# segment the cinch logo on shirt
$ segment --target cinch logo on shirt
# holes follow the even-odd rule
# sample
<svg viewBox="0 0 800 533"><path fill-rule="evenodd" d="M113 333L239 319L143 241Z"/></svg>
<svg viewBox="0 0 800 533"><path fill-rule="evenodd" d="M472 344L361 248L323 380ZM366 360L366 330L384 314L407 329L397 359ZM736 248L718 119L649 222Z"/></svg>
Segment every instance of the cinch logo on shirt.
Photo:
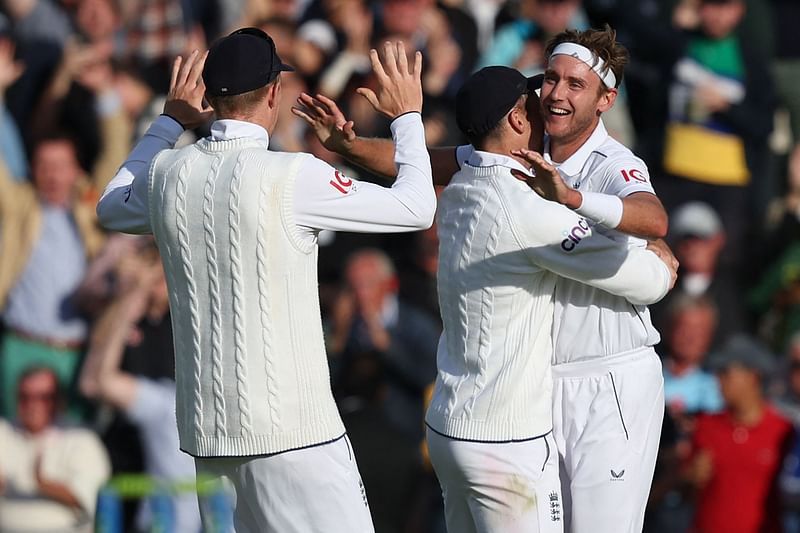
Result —
<svg viewBox="0 0 800 533"><path fill-rule="evenodd" d="M581 218L576 225L572 227L570 231L566 235L567 237L561 243L561 247L563 250L568 252L572 250L581 242L582 238L588 234L590 229L585 218Z"/></svg>

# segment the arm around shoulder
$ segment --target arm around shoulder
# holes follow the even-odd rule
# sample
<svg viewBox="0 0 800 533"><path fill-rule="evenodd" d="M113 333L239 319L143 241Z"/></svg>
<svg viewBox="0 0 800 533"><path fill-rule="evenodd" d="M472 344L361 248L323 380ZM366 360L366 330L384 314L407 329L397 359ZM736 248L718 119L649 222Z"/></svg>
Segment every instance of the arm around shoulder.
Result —
<svg viewBox="0 0 800 533"><path fill-rule="evenodd" d="M559 204L543 200L531 192L528 198L535 203L518 212L527 214L524 221L521 216L516 216L514 221L518 237L534 263L557 274L625 298L633 304L642 305L652 304L664 297L671 286L674 276L669 266L653 252L638 248L628 249L627 243L613 240L597 232L585 218Z"/></svg>

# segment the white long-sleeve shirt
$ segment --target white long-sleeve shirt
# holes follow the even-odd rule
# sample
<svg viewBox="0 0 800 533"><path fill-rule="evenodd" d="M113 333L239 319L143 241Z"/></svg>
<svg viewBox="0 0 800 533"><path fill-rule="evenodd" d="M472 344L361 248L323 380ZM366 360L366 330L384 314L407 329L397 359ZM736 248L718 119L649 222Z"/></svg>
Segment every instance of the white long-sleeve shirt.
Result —
<svg viewBox="0 0 800 533"><path fill-rule="evenodd" d="M511 169L528 172L519 162L506 156L474 150L440 197L438 228L440 242L439 293L444 329L437 356L438 373L433 398L425 420L434 431L459 439L494 442L528 439L543 435L552 428L551 407L554 293L563 276L619 295L639 304L650 304L664 297L670 285L670 271L654 253L642 248L631 248L595 232L581 216L561 205L543 199L512 175Z"/></svg>
<svg viewBox="0 0 800 533"><path fill-rule="evenodd" d="M320 230L359 232L395 232L414 231L430 227L435 213L436 202L420 113L407 113L394 120L391 129L396 146L395 161L398 167L398 177L390 188L349 178L330 165L316 158L309 158L299 170L295 185L294 218L305 240L315 241ZM109 230L140 234L152 233L149 217L147 170L157 153L174 146L183 131L181 125L163 114L150 127L106 188L97 206L100 223ZM270 137L265 129L253 123L227 119L213 122L210 136L214 140L245 138L257 139L267 150Z"/></svg>
<svg viewBox="0 0 800 533"><path fill-rule="evenodd" d="M648 308L643 305L636 305L619 296L571 279L559 280L556 286L554 330L554 364L569 363L619 354L654 345L660 341L660 337L651 320ZM655 194L645 163L623 145L609 136L601 120L590 137L577 152L561 163L554 163L568 185L578 190L605 193L623 198L631 194L641 192ZM591 222L596 231L628 246L642 248L646 246L646 241ZM546 145L545 158L552 163Z"/></svg>
<svg viewBox="0 0 800 533"><path fill-rule="evenodd" d="M358 231L408 231L430 227L435 210L435 198L421 120L417 112L398 117L391 125L399 177L391 189L353 180L310 155L269 152L267 131L251 123L219 120L212 125L212 137L179 150L162 150L175 142L180 132L169 118L159 118L133 152L98 203L100 221L111 230L155 234L167 274L176 350L176 411L181 448L195 456L244 456L277 453L333 440L345 432L332 397L319 310L317 274L317 232L322 229Z"/></svg>

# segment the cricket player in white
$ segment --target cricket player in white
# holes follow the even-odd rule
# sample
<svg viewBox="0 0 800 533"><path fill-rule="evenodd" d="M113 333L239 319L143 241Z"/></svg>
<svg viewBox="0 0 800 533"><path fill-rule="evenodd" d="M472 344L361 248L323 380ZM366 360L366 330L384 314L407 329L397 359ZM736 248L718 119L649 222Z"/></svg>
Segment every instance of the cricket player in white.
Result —
<svg viewBox="0 0 800 533"><path fill-rule="evenodd" d="M653 347L660 340L647 308L585 284L565 279L556 284L554 334L554 434L560 454L566 530L573 533L640 533L657 455L664 410L663 379L660 361ZM666 235L667 216L654 191L645 164L628 149L607 135L600 115L613 106L628 53L616 42L613 30L568 31L553 37L547 48L548 63L540 95L547 134L544 157L532 152L518 153L535 167L537 178L531 182L538 192L571 208L591 221L594 230L633 248L646 246L646 240L631 235L654 238Z"/></svg>
<svg viewBox="0 0 800 533"><path fill-rule="evenodd" d="M552 441L551 378L553 294L561 280L553 272L621 295L639 304L656 301L666 293L675 274L653 255L591 232L584 218L533 193L515 174L529 172L511 153L541 141L541 122L530 123L524 106L525 100L539 118L538 97L524 94L533 89L519 72L503 67L490 67L475 74L459 92L456 115L460 127L480 148L460 147L457 159L463 161L441 198L438 222L440 243L439 294L445 331L440 342L436 388L427 417L430 455L443 489L448 529L454 532L491 531L561 531L562 519L554 445ZM352 135L352 127L328 98L302 96L299 112L325 141L348 130L349 142L362 143ZM371 147L359 161L379 170L386 144L370 140L362 145ZM439 161L440 168L453 163Z"/></svg>
<svg viewBox="0 0 800 533"><path fill-rule="evenodd" d="M373 526L353 453L332 396L319 310L317 276L317 235L321 229L370 232L414 231L431 226L436 205L422 123L421 54L409 68L402 44L385 46L385 68L373 49L371 56L379 88L360 90L375 108L392 119L398 179L390 189L352 180L313 156L268 151L269 135L275 126L280 95L280 72L291 69L281 62L270 37L250 27L215 42L207 56L194 52L186 62L176 59L165 114L152 125L107 188L97 207L100 222L110 230L155 234L167 275L176 347L177 418L181 448L195 457L197 472L228 479L235 490L234 524L239 533L256 532L372 532ZM209 137L180 150L170 150L184 129L202 123L211 112L202 105L204 95L218 112Z"/></svg>

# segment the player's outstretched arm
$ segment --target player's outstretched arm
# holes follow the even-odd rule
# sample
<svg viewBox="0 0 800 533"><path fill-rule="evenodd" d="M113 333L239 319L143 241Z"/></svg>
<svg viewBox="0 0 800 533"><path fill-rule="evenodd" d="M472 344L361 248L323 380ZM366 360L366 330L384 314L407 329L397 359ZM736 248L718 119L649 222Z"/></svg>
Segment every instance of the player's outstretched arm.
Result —
<svg viewBox="0 0 800 533"><path fill-rule="evenodd" d="M520 173L514 173L518 178L526 181L531 188L544 198L560 203L600 224L624 233L648 239L659 239L665 237L668 227L668 219L665 209L656 195L649 192L635 192L622 198L610 194L598 193L583 193L568 186L555 168L544 160L541 154L530 150L518 150L511 153L528 161L535 174L533 178Z"/></svg>
<svg viewBox="0 0 800 533"><path fill-rule="evenodd" d="M341 155L351 162L376 174L389 177L397 177L397 168L394 160L395 154L395 144L389 139L358 137L355 132L353 121L347 119L334 101L321 94L314 96L303 93L297 99L297 105L291 111L306 122L313 130L325 148ZM447 185L453 174L459 170L455 155L455 147L428 148L431 162L434 185Z"/></svg>

